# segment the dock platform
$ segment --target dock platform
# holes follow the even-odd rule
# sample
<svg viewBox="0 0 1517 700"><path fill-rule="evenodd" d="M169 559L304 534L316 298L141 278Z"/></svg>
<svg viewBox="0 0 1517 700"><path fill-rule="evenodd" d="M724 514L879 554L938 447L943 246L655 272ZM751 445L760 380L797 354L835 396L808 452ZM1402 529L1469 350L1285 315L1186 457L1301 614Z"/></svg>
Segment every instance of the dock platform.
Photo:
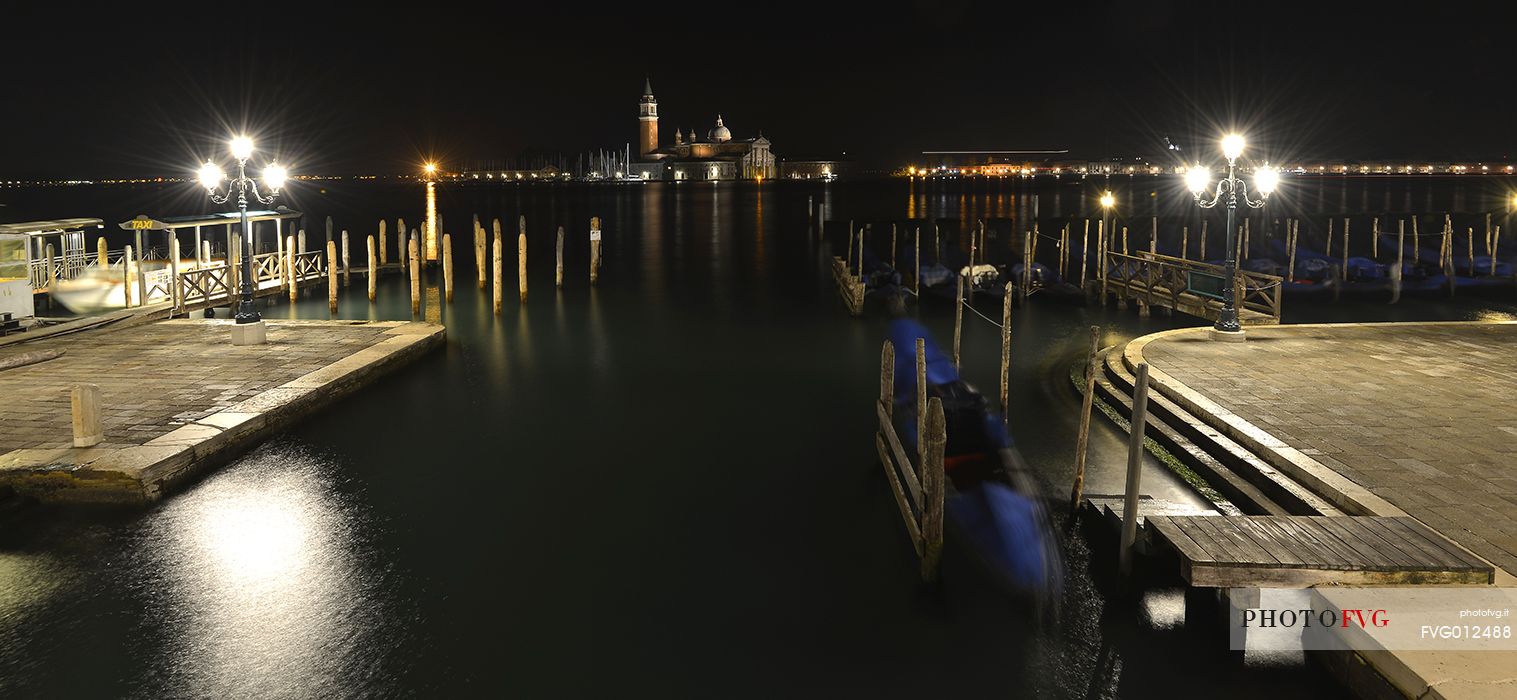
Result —
<svg viewBox="0 0 1517 700"><path fill-rule="evenodd" d="M268 320L268 344L235 347L229 343L231 320L177 319L118 328L89 330L0 347L0 359L31 352L53 358L0 371L0 425L0 488L45 502L145 503L155 501L181 483L251 446L296 418L323 407L443 344L446 332L441 325L417 322L293 321ZM73 447L70 389L79 382L99 385L103 441L93 447Z"/></svg>
<svg viewBox="0 0 1517 700"><path fill-rule="evenodd" d="M1240 587L1301 588L1323 585L1452 584L1492 584L1495 568L1410 517L1250 516L1188 516L1148 515L1145 529L1154 545L1172 550L1179 558L1181 576L1193 587L1227 588Z"/></svg>

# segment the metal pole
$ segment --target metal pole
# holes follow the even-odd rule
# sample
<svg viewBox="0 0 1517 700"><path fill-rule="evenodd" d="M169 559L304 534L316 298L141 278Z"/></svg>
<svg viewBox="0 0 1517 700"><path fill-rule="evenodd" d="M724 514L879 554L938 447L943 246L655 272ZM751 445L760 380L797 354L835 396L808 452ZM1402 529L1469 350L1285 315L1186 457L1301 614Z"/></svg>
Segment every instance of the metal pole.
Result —
<svg viewBox="0 0 1517 700"><path fill-rule="evenodd" d="M242 234L245 243L241 263L241 287L242 297L235 318L236 325L261 322L261 316L254 306L251 265L254 256L253 245L253 237L250 230L247 210L246 189L247 185L244 164L239 160L239 197L238 202Z"/></svg>
<svg viewBox="0 0 1517 700"><path fill-rule="evenodd" d="M1225 280L1223 294L1223 307L1214 327L1218 332L1235 333L1242 331L1238 317L1235 295L1236 266L1235 235L1234 226L1237 204L1237 188L1240 183L1234 175L1234 166L1230 161L1228 173L1228 187L1226 207Z"/></svg>

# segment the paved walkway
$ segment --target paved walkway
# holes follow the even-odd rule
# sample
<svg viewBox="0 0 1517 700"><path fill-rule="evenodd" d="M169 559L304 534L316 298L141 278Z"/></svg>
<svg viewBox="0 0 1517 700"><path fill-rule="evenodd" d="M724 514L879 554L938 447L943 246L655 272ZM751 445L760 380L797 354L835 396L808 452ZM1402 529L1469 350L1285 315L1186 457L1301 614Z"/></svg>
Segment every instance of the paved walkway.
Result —
<svg viewBox="0 0 1517 700"><path fill-rule="evenodd" d="M1168 334L1150 341L1139 350L1149 364L1214 403L1510 572L1517 573L1517 324L1451 323L1443 324L1355 324L1250 328L1247 343L1207 342L1203 331Z"/></svg>
<svg viewBox="0 0 1517 700"><path fill-rule="evenodd" d="M60 357L0 371L0 485L46 501L151 502L177 484L249 444L257 442L300 415L315 410L441 345L446 333L440 325L414 322L268 321L268 345L238 347L230 344L230 321L180 319L111 330L98 329L0 347L0 367L18 356L63 351ZM73 448L70 387L79 381L100 385L104 442L89 448Z"/></svg>
<svg viewBox="0 0 1517 700"><path fill-rule="evenodd" d="M200 323L157 323L128 329L91 331L0 348L0 359L38 351L64 350L60 358L0 372L0 425L0 454L23 448L68 447L72 445L70 387L79 381L101 385L104 447L136 446L283 384L382 340L388 327L361 325L308 325L295 332L280 332L284 328L271 321L269 346L231 347L227 325Z"/></svg>

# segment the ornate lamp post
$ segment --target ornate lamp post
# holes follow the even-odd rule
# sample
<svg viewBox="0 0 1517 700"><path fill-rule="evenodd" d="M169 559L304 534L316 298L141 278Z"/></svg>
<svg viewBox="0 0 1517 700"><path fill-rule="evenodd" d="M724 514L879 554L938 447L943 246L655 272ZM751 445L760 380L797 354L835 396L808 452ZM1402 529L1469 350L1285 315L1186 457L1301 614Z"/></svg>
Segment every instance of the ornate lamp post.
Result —
<svg viewBox="0 0 1517 700"><path fill-rule="evenodd" d="M1187 170L1185 180L1198 206L1207 210L1223 203L1226 209L1225 264L1225 279L1223 293L1223 307L1210 335L1215 340L1242 341L1244 333L1238 318L1236 293L1235 218L1239 201L1254 209L1262 207L1279 183L1279 172L1267 164L1255 170L1254 185L1260 196L1257 200L1250 198L1246 183L1236 176L1236 162L1242 154L1245 144L1242 135L1230 134L1221 139L1221 147L1227 162L1227 176L1218 181L1214 192L1208 199L1203 194L1210 185L1210 169L1198 163Z"/></svg>
<svg viewBox="0 0 1517 700"><path fill-rule="evenodd" d="M255 181L246 175L246 166L253 153L253 141L245 136L237 136L230 141L230 152L237 162L237 176L227 182L225 191L217 191L226 175L213 161L208 160L198 170L198 180L214 203L221 204L227 202L235 192L239 209L244 252L241 259L240 274L241 299L235 317L234 344L258 344L266 341L261 317L253 303L254 283L252 278L251 261L254 255L253 241L247 215L249 196L264 206L272 203L287 180L287 170L273 161L263 170L263 179L269 190L267 197L259 192Z"/></svg>

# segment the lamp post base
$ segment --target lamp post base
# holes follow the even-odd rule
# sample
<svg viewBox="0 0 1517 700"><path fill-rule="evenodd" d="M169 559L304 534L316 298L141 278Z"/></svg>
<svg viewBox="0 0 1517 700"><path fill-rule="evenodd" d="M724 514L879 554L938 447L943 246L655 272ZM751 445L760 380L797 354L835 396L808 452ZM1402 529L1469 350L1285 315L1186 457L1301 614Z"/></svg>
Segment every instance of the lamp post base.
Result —
<svg viewBox="0 0 1517 700"><path fill-rule="evenodd" d="M1234 331L1224 331L1214 328L1208 329L1208 339L1212 341L1229 342L1242 342L1246 340L1246 333L1241 329Z"/></svg>
<svg viewBox="0 0 1517 700"><path fill-rule="evenodd" d="M239 323L231 326L232 342L233 346L267 344L266 324L262 321L252 323Z"/></svg>

